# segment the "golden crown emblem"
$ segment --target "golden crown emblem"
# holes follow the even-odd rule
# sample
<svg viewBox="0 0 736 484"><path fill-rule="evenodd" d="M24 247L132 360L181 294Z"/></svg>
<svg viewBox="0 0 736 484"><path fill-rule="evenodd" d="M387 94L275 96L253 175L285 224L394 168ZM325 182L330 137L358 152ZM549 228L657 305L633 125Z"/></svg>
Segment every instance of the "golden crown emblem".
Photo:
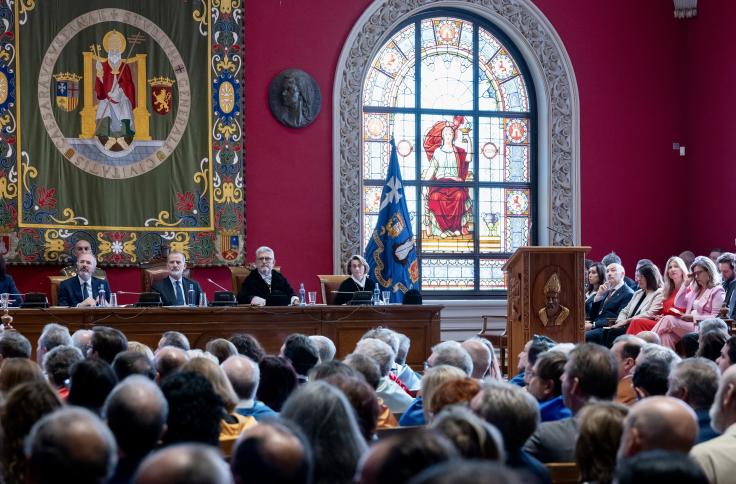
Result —
<svg viewBox="0 0 736 484"><path fill-rule="evenodd" d="M154 77L148 81L151 87L171 87L176 81L172 79L165 77Z"/></svg>
<svg viewBox="0 0 736 484"><path fill-rule="evenodd" d="M561 293L561 286L560 281L558 276L555 272L547 281L545 285L543 290L545 295L552 293Z"/></svg>
<svg viewBox="0 0 736 484"><path fill-rule="evenodd" d="M63 72L64 73L54 74L53 77L56 81L68 81L79 82L82 78L83 77L73 73Z"/></svg>

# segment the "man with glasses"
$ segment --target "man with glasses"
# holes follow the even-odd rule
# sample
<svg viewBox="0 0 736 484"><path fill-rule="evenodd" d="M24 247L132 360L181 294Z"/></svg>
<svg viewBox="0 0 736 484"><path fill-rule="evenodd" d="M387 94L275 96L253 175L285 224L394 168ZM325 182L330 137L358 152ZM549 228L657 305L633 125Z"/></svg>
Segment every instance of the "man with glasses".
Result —
<svg viewBox="0 0 736 484"><path fill-rule="evenodd" d="M273 295L280 295L289 297L292 305L298 304L299 300L286 278L280 272L273 270L275 263L274 251L271 248L263 246L256 250L256 271L252 271L244 281L238 294L237 299L239 304L250 304L262 306L266 304L266 300Z"/></svg>

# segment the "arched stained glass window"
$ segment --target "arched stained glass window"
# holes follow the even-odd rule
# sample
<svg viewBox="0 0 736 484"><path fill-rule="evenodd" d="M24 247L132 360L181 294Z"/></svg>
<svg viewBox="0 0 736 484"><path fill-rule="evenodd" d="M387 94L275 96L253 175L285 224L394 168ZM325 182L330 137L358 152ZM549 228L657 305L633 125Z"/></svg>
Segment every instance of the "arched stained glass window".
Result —
<svg viewBox="0 0 736 484"><path fill-rule="evenodd" d="M375 225L390 154L390 137L395 138L407 202L417 246L424 294L441 296L487 294L506 289L502 265L518 247L536 242L536 229L533 224L536 208L536 113L531 78L520 54L502 33L484 20L453 10L434 10L413 18L401 25L381 47L370 64L363 86L362 113L363 250Z"/></svg>

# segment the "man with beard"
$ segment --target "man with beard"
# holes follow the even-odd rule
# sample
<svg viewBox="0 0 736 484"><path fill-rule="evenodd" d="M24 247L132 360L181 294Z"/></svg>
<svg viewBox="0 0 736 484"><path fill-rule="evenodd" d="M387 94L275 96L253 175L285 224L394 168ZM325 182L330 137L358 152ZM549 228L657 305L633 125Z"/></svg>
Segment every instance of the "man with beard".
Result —
<svg viewBox="0 0 736 484"><path fill-rule="evenodd" d="M110 287L106 280L91 276L96 271L96 258L90 253L83 253L77 257L77 275L62 282L59 287L58 298L58 304L61 306L78 307L93 307L99 305L97 300L101 289L104 290L105 302L109 302L110 293Z"/></svg>
<svg viewBox="0 0 736 484"><path fill-rule="evenodd" d="M169 276L153 285L152 290L160 294L163 306L172 306L197 305L200 297L201 291L200 285L194 280L183 277L183 274L186 268L186 262L184 254L174 251L169 254L167 260L167 265L169 272ZM193 289L193 293L189 291Z"/></svg>
<svg viewBox="0 0 736 484"><path fill-rule="evenodd" d="M269 295L284 295L290 297L290 303L293 305L299 303L299 298L295 295L293 290L286 278L278 271L273 270L275 263L274 251L271 248L263 246L256 250L256 271L252 271L244 281L237 297L238 304L250 304L262 306L266 304L266 300Z"/></svg>
<svg viewBox="0 0 736 484"><path fill-rule="evenodd" d="M696 445L689 454L701 467L711 483L731 482L736 469L736 425L736 367L731 366L724 372L714 401L710 411L711 425L714 430L721 433L722 435L701 444Z"/></svg>

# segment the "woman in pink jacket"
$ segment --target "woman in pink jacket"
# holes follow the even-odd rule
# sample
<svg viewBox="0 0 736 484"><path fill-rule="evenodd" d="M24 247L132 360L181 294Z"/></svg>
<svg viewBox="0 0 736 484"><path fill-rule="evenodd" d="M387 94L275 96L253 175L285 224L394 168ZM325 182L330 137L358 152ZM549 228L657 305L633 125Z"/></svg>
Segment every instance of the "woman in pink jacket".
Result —
<svg viewBox="0 0 736 484"><path fill-rule="evenodd" d="M679 292L675 306L687 308L685 312L678 316L669 315L664 317L654 326L653 331L659 335L662 345L673 348L676 344L685 334L695 332L700 321L717 316L723 303L725 296L724 290L720 283L721 277L714 263L708 257L698 256L690 267L690 272L688 276L690 280L689 287Z"/></svg>

